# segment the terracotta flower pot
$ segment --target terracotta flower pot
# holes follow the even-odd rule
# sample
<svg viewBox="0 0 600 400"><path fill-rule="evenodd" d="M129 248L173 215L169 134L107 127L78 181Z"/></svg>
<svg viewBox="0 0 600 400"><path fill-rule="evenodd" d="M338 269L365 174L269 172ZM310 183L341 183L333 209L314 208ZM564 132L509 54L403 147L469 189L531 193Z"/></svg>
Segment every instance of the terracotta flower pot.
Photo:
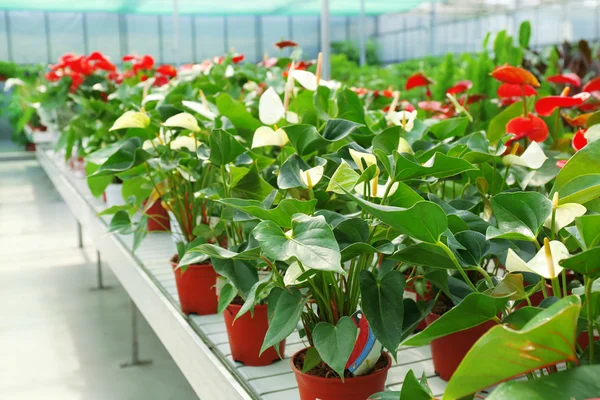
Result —
<svg viewBox="0 0 600 400"><path fill-rule="evenodd" d="M269 348L259 356L260 350L268 329L268 317L266 305L257 305L254 309L253 317L250 311L246 313L234 322L235 317L239 312L242 306L235 304L230 304L224 312L224 316L232 357L236 361L240 362L247 366L262 366L269 365L280 359L274 347ZM279 346L279 351L282 357L284 353L285 341L282 341Z"/></svg>
<svg viewBox="0 0 600 400"><path fill-rule="evenodd" d="M184 273L181 269L176 269L177 263L175 259L171 259L171 264L173 268L175 276L177 289L181 306L182 312L186 314L196 314L200 315L217 314L218 298L216 294L216 282L217 274L210 263L200 265L194 264L188 266Z"/></svg>
<svg viewBox="0 0 600 400"><path fill-rule="evenodd" d="M153 203L151 207L145 212L149 217L147 223L147 227L148 231L165 231L170 230L170 221L168 213L166 209L162 205L160 199Z"/></svg>
<svg viewBox="0 0 600 400"><path fill-rule="evenodd" d="M485 334L491 328L496 325L493 321L489 321L480 325L433 340L430 344L435 372L443 379L449 381L451 377L467 353L479 338ZM429 314L426 318L428 326L441 316L434 314Z"/></svg>
<svg viewBox="0 0 600 400"><path fill-rule="evenodd" d="M338 378L328 378L310 375L303 373L296 366L294 361L308 349L304 349L295 353L291 360L291 366L295 374L301 400L364 400L373 394L384 391L388 371L392 364L390 354L384 353L387 360L386 366L382 369L369 374L351 378L347 378L343 381Z"/></svg>

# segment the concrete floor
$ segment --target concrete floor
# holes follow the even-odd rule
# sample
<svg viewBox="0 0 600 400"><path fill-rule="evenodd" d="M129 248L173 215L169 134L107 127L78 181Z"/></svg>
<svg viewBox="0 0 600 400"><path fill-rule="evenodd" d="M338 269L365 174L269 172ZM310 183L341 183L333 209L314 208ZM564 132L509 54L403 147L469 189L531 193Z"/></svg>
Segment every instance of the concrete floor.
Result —
<svg viewBox="0 0 600 400"><path fill-rule="evenodd" d="M128 361L130 354L130 303L129 298L108 267L104 267L105 282L112 289L103 291L91 290L96 284L96 254L91 243L86 242L83 251L77 247L75 220L36 161L0 161L0 399L21 400L55 399L66 400L138 400L197 399L191 387L143 317L138 317L141 358L154 360L152 365L122 369L119 364Z"/></svg>

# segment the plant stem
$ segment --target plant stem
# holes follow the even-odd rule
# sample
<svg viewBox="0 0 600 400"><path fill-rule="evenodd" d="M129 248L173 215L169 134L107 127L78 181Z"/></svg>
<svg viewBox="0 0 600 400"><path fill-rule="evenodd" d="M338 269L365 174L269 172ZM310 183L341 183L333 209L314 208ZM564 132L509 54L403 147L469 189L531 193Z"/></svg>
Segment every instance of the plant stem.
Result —
<svg viewBox="0 0 600 400"><path fill-rule="evenodd" d="M588 277L585 277L585 290L586 300L585 298L586 305L587 319L588 325L589 351L589 355L590 365L594 363L594 330L593 321L591 317L593 313L592 306L592 285L594 280Z"/></svg>
<svg viewBox="0 0 600 400"><path fill-rule="evenodd" d="M562 298L560 287L558 280L558 278L553 278L551 280L553 295L558 298Z"/></svg>
<svg viewBox="0 0 600 400"><path fill-rule="evenodd" d="M486 270L479 266L478 266L474 269L483 275L487 283L489 288L493 288L494 286L493 282Z"/></svg>
<svg viewBox="0 0 600 400"><path fill-rule="evenodd" d="M455 256L451 249L447 247L444 243L438 240L437 245L444 250L444 251L453 262L459 272L465 281L473 290L473 291L477 292L477 288L475 286L470 280L463 268L458 261Z"/></svg>

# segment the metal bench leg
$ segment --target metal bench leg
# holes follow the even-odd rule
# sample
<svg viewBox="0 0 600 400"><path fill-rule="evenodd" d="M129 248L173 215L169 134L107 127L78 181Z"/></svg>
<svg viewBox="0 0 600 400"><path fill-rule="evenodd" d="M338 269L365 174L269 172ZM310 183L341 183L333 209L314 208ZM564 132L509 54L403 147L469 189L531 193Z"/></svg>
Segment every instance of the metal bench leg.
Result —
<svg viewBox="0 0 600 400"><path fill-rule="evenodd" d="M104 290L111 289L111 286L105 286L103 280L103 273L101 257L99 251L96 251L97 255L97 285L94 289L93 287L92 290Z"/></svg>
<svg viewBox="0 0 600 400"><path fill-rule="evenodd" d="M132 337L131 343L132 347L131 360L120 365L121 368L126 368L134 366L140 366L152 364L153 360L140 360L139 355L138 328L137 330L137 318L138 310L132 299L131 301Z"/></svg>
<svg viewBox="0 0 600 400"><path fill-rule="evenodd" d="M77 222L77 230L78 246L79 248L83 248L83 243L82 230L82 226L80 222L78 220Z"/></svg>

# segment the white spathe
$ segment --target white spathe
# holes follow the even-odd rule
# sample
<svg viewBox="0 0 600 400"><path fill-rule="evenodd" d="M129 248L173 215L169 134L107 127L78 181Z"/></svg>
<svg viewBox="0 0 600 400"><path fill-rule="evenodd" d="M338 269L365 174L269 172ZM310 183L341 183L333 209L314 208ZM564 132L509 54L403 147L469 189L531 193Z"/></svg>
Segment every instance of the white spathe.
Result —
<svg viewBox="0 0 600 400"><path fill-rule="evenodd" d="M548 279L552 279L557 277L562 272L563 268L558 264L561 260L569 258L571 256L563 243L555 240L549 242L550 249L552 256L553 271L549 271L544 247L542 247L534 257L530 261L526 262L522 259L511 249L508 250L506 261L506 270L513 272L531 272Z"/></svg>
<svg viewBox="0 0 600 400"><path fill-rule="evenodd" d="M200 128L197 121L194 116L188 113L184 112L175 115L167 119L163 124L165 126L175 128L180 128L187 129L193 132L199 132Z"/></svg>
<svg viewBox="0 0 600 400"><path fill-rule="evenodd" d="M298 278L304 273L300 267L299 262L295 261L288 267L285 273L284 278L284 284L287 288L287 286L296 285L300 284L306 280L298 281Z"/></svg>
<svg viewBox="0 0 600 400"><path fill-rule="evenodd" d="M235 72L233 67L231 64L227 66L225 71L224 76L227 78L233 77Z"/></svg>
<svg viewBox="0 0 600 400"><path fill-rule="evenodd" d="M417 110L411 112L402 110L404 111L392 112L388 114L390 120L393 124L398 126L402 126L405 131L408 132L412 131L414 127L414 123L416 119L417 115Z"/></svg>
<svg viewBox="0 0 600 400"><path fill-rule="evenodd" d="M362 161L363 159L368 169L372 165L376 165L377 163L376 156L372 154L360 152L353 149L349 149L349 153L353 160L357 165L361 172L364 172L364 169Z"/></svg>
<svg viewBox="0 0 600 400"><path fill-rule="evenodd" d="M311 189L322 179L324 171L324 166L317 166L306 170L300 170L300 176L303 183L310 189Z"/></svg>
<svg viewBox="0 0 600 400"><path fill-rule="evenodd" d="M185 148L192 152L196 151L201 142L194 138L186 135L178 137L174 140L169 143L169 147L173 150L179 150Z"/></svg>
<svg viewBox="0 0 600 400"><path fill-rule="evenodd" d="M251 148L256 148L268 146L275 146L282 147L289 142L288 136L283 129L279 129L275 130L267 126L262 126L257 129L254 134Z"/></svg>
<svg viewBox="0 0 600 400"><path fill-rule="evenodd" d="M401 137L399 139L398 147L397 151L400 153L406 153L413 154L413 151L410 145L407 140Z"/></svg>
<svg viewBox="0 0 600 400"><path fill-rule="evenodd" d="M162 93L153 93L144 97L142 101L142 105L144 105L150 102L155 101L160 101L164 99L165 97L166 96Z"/></svg>
<svg viewBox="0 0 600 400"><path fill-rule="evenodd" d="M298 83L306 89L312 91L316 91L318 86L316 76L312 73L308 71L302 70L294 70L289 73Z"/></svg>
<svg viewBox="0 0 600 400"><path fill-rule="evenodd" d="M532 169L539 169L544 163L548 158L543 151L537 142L533 141L530 145L523 153L521 156L510 154L503 157L502 160L503 164L509 166L513 166L513 165L526 167Z"/></svg>
<svg viewBox="0 0 600 400"><path fill-rule="evenodd" d="M143 112L131 111L127 111L121 116L117 119L109 130L112 131L121 129L134 128L147 128L150 124L150 118Z"/></svg>
<svg viewBox="0 0 600 400"><path fill-rule="evenodd" d="M274 89L271 87L264 92L260 98L259 103L259 118L262 123L266 125L273 125L277 123L283 117L285 112L283 103L281 99Z"/></svg>
<svg viewBox="0 0 600 400"><path fill-rule="evenodd" d="M209 109L208 105L206 105L198 102L190 101L183 100L182 103L184 106L199 114L212 121L216 119L217 115Z"/></svg>
<svg viewBox="0 0 600 400"><path fill-rule="evenodd" d="M587 211L586 207L580 204L574 203L565 203L567 204L560 205L556 208L555 213L554 230L557 234L563 227L567 226L572 223L575 219L577 217L584 215ZM546 220L543 226L551 230L552 221L552 214Z"/></svg>
<svg viewBox="0 0 600 400"><path fill-rule="evenodd" d="M393 195L396 191L399 185L398 181L392 184L392 180L388 178L387 182L383 185L379 184L378 176L369 182L370 197L382 198L390 185L392 185L389 191L388 196ZM360 183L354 187L355 192L363 196L366 196L364 183Z"/></svg>

